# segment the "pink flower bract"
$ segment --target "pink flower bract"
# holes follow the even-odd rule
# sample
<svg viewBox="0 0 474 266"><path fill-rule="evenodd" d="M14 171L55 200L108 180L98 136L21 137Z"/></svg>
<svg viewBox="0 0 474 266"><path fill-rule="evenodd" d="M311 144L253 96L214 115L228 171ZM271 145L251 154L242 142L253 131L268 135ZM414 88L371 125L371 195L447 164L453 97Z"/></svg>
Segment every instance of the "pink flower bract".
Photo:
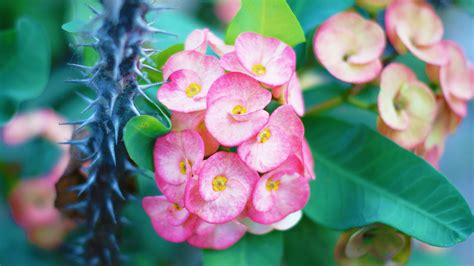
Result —
<svg viewBox="0 0 474 266"><path fill-rule="evenodd" d="M287 105L283 105L275 110L270 117L268 123L259 131L257 135L242 143L238 148L238 153L241 159L253 169L259 172L267 172L277 167L288 158L294 148L301 147L304 134L304 127L301 121L296 114L291 106Z"/></svg>
<svg viewBox="0 0 474 266"><path fill-rule="evenodd" d="M229 45L225 45L225 43L206 28L201 30L199 29L192 31L188 36L185 41L185 50L194 50L199 52L205 54L207 50L208 44L214 52L219 56L221 56L227 53L234 51L234 47Z"/></svg>
<svg viewBox="0 0 474 266"><path fill-rule="evenodd" d="M220 250L228 248L234 244L241 239L244 235L246 231L246 227L242 224L235 220L230 221L226 223L220 224L214 224L208 223L200 219L197 223L195 233L188 239L188 243L196 247L201 248L209 248L213 249Z"/></svg>
<svg viewBox="0 0 474 266"><path fill-rule="evenodd" d="M214 138L223 145L228 146L235 146L241 143L257 133L268 120L269 115L263 108L271 102L271 93L261 87L257 81L241 73L229 73L216 80L211 87L207 99L208 107L205 118L205 125Z"/></svg>
<svg viewBox="0 0 474 266"><path fill-rule="evenodd" d="M239 35L235 42L235 52L225 54L221 59L221 64L226 70L236 72L241 72L250 76L262 83L274 86L280 86L289 81L294 72L296 61L295 53L292 48L278 39L267 37L254 33L248 32L244 32Z"/></svg>
<svg viewBox="0 0 474 266"><path fill-rule="evenodd" d="M323 66L333 75L337 78L346 82L353 83L365 83L377 77L382 68L382 64L379 58L384 50L385 44L385 39L384 32L377 23L366 19L354 12L350 11L334 15L323 23L314 36L313 43L314 53Z"/></svg>
<svg viewBox="0 0 474 266"><path fill-rule="evenodd" d="M230 221L238 216L243 211L252 191L252 188L258 178L258 174L245 165L236 153L218 152L206 160L199 172L197 177L192 178L189 182L186 188L185 201L185 205L187 209L209 223L224 223Z"/></svg>
<svg viewBox="0 0 474 266"><path fill-rule="evenodd" d="M188 239L192 235L196 221L196 217L191 216L187 210L178 204L170 202L163 196L154 196L152 197L145 197L142 202L143 207L145 211L150 218L153 226L158 235L171 242L182 242Z"/></svg>

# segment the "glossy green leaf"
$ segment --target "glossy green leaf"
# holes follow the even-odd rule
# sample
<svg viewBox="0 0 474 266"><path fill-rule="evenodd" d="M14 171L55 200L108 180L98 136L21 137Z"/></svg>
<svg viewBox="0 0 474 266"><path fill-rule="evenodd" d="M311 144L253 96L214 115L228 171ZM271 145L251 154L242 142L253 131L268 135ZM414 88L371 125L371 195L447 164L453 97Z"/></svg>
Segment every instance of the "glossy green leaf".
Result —
<svg viewBox="0 0 474 266"><path fill-rule="evenodd" d="M336 1L320 0L288 0L288 3L298 19L305 32L312 31L317 26L334 14L341 12L349 8L354 5L354 0L340 0Z"/></svg>
<svg viewBox="0 0 474 266"><path fill-rule="evenodd" d="M156 138L170 132L170 126L169 121L165 122L161 121L154 116L146 115L142 115L133 118L127 123L124 129L124 141L128 152L131 158L139 167L153 171L154 170L153 157L153 150Z"/></svg>
<svg viewBox="0 0 474 266"><path fill-rule="evenodd" d="M47 83L50 69L50 49L48 37L43 28L31 19L24 17L17 21L15 29L0 32L0 97L8 97L16 101L23 101L37 96L40 94Z"/></svg>
<svg viewBox="0 0 474 266"><path fill-rule="evenodd" d="M445 177L420 158L365 126L353 126L331 118L305 117L304 120L307 137L315 157L317 180L311 183L311 197L304 211L312 219L324 225L339 229L346 229L379 222L389 225L424 242L438 246L452 246L467 239L471 233L473 223L471 210L462 196Z"/></svg>
<svg viewBox="0 0 474 266"><path fill-rule="evenodd" d="M285 0L243 0L241 8L230 24L227 31L225 41L230 44L233 44L237 36L243 32L255 32L267 36L277 38L292 46L294 46L305 41L304 33L297 19L288 5Z"/></svg>
<svg viewBox="0 0 474 266"><path fill-rule="evenodd" d="M13 117L16 112L18 107L18 103L14 100L8 97L4 96L0 96L0 126L1 126L7 122Z"/></svg>
<svg viewBox="0 0 474 266"><path fill-rule="evenodd" d="M221 266L225 265L240 266L254 266L258 265L267 266L280 266L283 253L283 233L275 231L268 234L259 236L248 234L233 246L225 250L218 251L214 250L203 250L203 258L204 266Z"/></svg>
<svg viewBox="0 0 474 266"><path fill-rule="evenodd" d="M333 256L336 243L340 233L317 224L305 217L295 227L284 233L284 262L288 265L316 265L333 266L337 265Z"/></svg>

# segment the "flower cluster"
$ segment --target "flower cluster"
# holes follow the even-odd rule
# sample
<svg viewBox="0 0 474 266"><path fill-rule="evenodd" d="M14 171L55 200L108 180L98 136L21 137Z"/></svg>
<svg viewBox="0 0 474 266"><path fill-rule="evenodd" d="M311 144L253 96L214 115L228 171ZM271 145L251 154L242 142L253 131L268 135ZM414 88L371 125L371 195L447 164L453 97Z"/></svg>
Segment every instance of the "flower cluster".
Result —
<svg viewBox="0 0 474 266"><path fill-rule="evenodd" d="M56 196L55 185L65 170L69 162L69 146L62 145L62 156L56 165L50 172L43 176L34 178L30 178L19 182L13 189L10 194L8 200L14 221L26 231L31 242L42 248L49 249L59 246L62 242L66 234L74 227L74 223L70 220L63 217L59 211L55 208L54 203ZM3 141L7 144L13 145L22 143L34 137L40 136L55 143L69 139L72 134L72 127L68 126L58 127L58 124L65 121L51 110L40 110L35 112L18 115L3 128Z"/></svg>
<svg viewBox="0 0 474 266"><path fill-rule="evenodd" d="M247 231L256 234L266 233L274 229L285 230L296 224L301 217L301 211L309 197L309 180L314 179L312 155L304 138L304 127L299 117L304 111L301 89L295 71L296 56L292 48L279 40L248 32L239 35L234 46L226 45L208 30L192 31L185 43L186 50L172 55L163 67L163 77L169 81L158 90L158 99L172 111L173 131L155 140L154 159L156 183L163 195L143 198L143 207L150 217L155 230L163 238L173 242L186 241L192 245L201 248L224 249L236 243ZM266 109L272 98L282 104L270 114ZM221 59L206 54L208 45Z"/></svg>
<svg viewBox="0 0 474 266"><path fill-rule="evenodd" d="M444 140L457 126L467 112L467 103L474 95L474 69L470 67L460 47L452 41L443 40L443 24L431 5L424 1L404 0L382 1L378 7L371 1L360 1L363 7L378 9L386 5L385 16L385 31L390 42L398 54L410 53L426 64L426 71L434 85L432 88L420 81L409 67L399 63L382 64L381 58L386 44L384 31L381 26L374 21L364 18L354 11L347 11L334 15L322 24L314 35L313 46L315 54L319 61L332 75L345 82L358 84L372 82L380 84L380 91L378 99L379 118L377 124L379 131L403 147L413 151L424 158L436 167L444 148Z"/></svg>

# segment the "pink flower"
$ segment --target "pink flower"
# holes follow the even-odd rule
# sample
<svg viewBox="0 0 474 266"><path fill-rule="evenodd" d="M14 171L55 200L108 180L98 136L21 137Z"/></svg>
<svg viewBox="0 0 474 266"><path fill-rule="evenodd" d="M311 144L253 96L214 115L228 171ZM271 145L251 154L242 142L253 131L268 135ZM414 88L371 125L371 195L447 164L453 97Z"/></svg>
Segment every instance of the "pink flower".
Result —
<svg viewBox="0 0 474 266"><path fill-rule="evenodd" d="M304 170L302 164L295 156L291 156L287 161L277 168L261 177L255 186L253 194L247 210L248 216L254 221L263 224L271 224L281 220L291 213L295 212L303 208L308 200L309 196L309 185L307 180L302 174Z"/></svg>
<svg viewBox="0 0 474 266"><path fill-rule="evenodd" d="M302 211L300 210L286 216L286 217L279 221L272 224L266 225L268 224L261 224L253 221L247 217L239 220L247 227L247 231L253 234L258 235L262 235L270 232L275 229L281 231L289 230L290 229L298 224L302 217Z"/></svg>
<svg viewBox="0 0 474 266"><path fill-rule="evenodd" d="M377 77L382 68L382 64L379 58L383 52L385 45L385 39L384 32L378 24L372 21L365 19L356 13L351 11L347 11L333 16L323 23L314 35L313 44L314 53L323 66L333 75L337 78L346 82L353 83L365 83Z"/></svg>
<svg viewBox="0 0 474 266"><path fill-rule="evenodd" d="M206 54L208 44L212 50L219 56L221 56L227 53L234 51L234 47L230 45L225 45L223 41L213 34L209 29L206 28L201 30L198 29L191 32L188 36L185 41L185 50L194 50L203 54Z"/></svg>
<svg viewBox="0 0 474 266"><path fill-rule="evenodd" d="M206 109L206 98L209 88L214 81L224 73L223 69L220 66L218 61L215 57L209 56L193 51L183 51L171 56L163 67L163 78L170 81L162 86L158 92L158 98L165 106L174 111L185 112L190 112L202 110Z"/></svg>
<svg viewBox="0 0 474 266"><path fill-rule="evenodd" d="M74 228L75 224L72 221L64 219L58 219L49 223L27 229L27 233L29 240L40 248L49 250L57 248L61 245L67 233Z"/></svg>
<svg viewBox="0 0 474 266"><path fill-rule="evenodd" d="M270 117L267 124L253 137L241 144L238 148L238 153L241 159L249 166L253 169L259 172L266 172L275 168L285 161L294 149L301 149L304 133L304 127L301 121L295 113L292 107L288 105L283 105L275 110Z"/></svg>
<svg viewBox="0 0 474 266"><path fill-rule="evenodd" d="M143 207L145 211L150 218L153 226L157 234L163 238L171 242L182 242L188 239L192 235L197 219L193 216L184 208L178 204L169 201L163 196L154 196L152 197L145 197L142 202Z"/></svg>
<svg viewBox="0 0 474 266"><path fill-rule="evenodd" d="M186 188L185 201L185 205L188 210L207 222L212 223L224 223L232 220L238 216L243 211L252 191L252 188L258 178L258 174L245 165L235 153L223 152L217 152L205 161L197 176L189 180Z"/></svg>
<svg viewBox="0 0 474 266"><path fill-rule="evenodd" d="M396 50L401 54L406 53L407 49L423 61L435 65L442 65L446 63L447 59L444 47L441 42L444 30L441 20L428 2L420 1L394 0L388 7L385 14L385 22L387 34L390 41Z"/></svg>
<svg viewBox="0 0 474 266"><path fill-rule="evenodd" d="M213 249L220 250L228 248L234 244L238 241L244 236L246 231L246 227L237 221L233 220L226 223L220 224L214 224L208 223L202 220L198 220L194 234L188 239L188 243L196 247L201 248L208 248Z"/></svg>
<svg viewBox="0 0 474 266"><path fill-rule="evenodd" d="M182 194L187 181L199 168L202 162L204 155L204 144L199 134L193 130L184 130L179 132L173 131L157 139L155 143L154 154L154 159L155 173L157 184L160 189L170 200L182 203Z"/></svg>
<svg viewBox="0 0 474 266"><path fill-rule="evenodd" d="M316 177L314 170L315 166L314 163L314 159L310 148L308 143L306 139L303 139L301 150L296 152L295 154L299 160L303 163L304 169L304 175L306 178L314 180Z"/></svg>
<svg viewBox="0 0 474 266"><path fill-rule="evenodd" d="M448 62L444 65L440 67L434 66L436 73L439 73L439 79L444 97L452 110L458 115L462 117L465 117L467 113L467 102L473 97L474 83L472 79L473 77L467 61L462 50L455 42L449 41L443 41L444 46L448 57Z"/></svg>
<svg viewBox="0 0 474 266"><path fill-rule="evenodd" d="M279 102L283 105L287 104L293 107L295 111L299 116L303 116L304 112L304 103L302 90L296 73L295 72L289 82L279 87L272 88L272 94L274 98L279 99Z"/></svg>
<svg viewBox="0 0 474 266"><path fill-rule="evenodd" d="M239 0L218 0L215 6L215 12L218 18L225 23L228 23L232 20L239 10L241 5L241 1Z"/></svg>
<svg viewBox="0 0 474 266"><path fill-rule="evenodd" d="M204 155L208 156L214 153L218 150L219 144L215 138L210 134L205 125L204 119L205 115L205 111L200 111L196 112L186 113L176 112L172 112L171 119L173 130L180 131L187 129L192 129L196 131L201 137L204 143Z"/></svg>
<svg viewBox="0 0 474 266"><path fill-rule="evenodd" d="M266 37L255 33L245 32L239 35L235 42L235 52L225 54L221 59L221 64L226 70L234 72L241 72L250 76L258 81L271 86L281 86L289 81L294 72L296 61L296 57L293 49L278 39Z"/></svg>
<svg viewBox="0 0 474 266"><path fill-rule="evenodd" d="M436 168L440 169L439 168L438 162L442 155L444 151L444 147L447 136L455 130L461 121L461 117L457 115L451 110L443 98L438 98L437 103L437 114L432 126L431 130L424 142L415 148L415 153L422 157Z"/></svg>
<svg viewBox="0 0 474 266"><path fill-rule="evenodd" d="M206 127L215 139L224 146L236 146L253 136L264 126L268 119L269 115L264 109L271 102L271 93L261 87L257 81L241 73L230 73L224 75L213 83L209 92L207 99L208 108L206 113L205 120Z"/></svg>
<svg viewBox="0 0 474 266"><path fill-rule="evenodd" d="M385 68L381 76L380 92L378 98L378 103L380 118L378 122L378 128L380 132L407 149L411 149L423 142L429 132L436 113L436 104L433 92L423 83L417 80L415 75L410 69L403 65L398 63L392 63Z"/></svg>

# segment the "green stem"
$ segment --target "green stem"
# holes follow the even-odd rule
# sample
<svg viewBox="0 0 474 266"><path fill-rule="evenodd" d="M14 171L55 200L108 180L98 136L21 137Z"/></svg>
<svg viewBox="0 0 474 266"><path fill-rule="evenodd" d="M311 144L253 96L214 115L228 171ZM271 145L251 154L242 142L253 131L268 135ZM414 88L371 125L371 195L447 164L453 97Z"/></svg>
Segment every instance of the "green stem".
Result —
<svg viewBox="0 0 474 266"><path fill-rule="evenodd" d="M329 110L338 106L344 103L344 96L342 95L339 96L334 98L332 98L317 105L313 107L305 113L313 115L314 114L318 114L325 111Z"/></svg>
<svg viewBox="0 0 474 266"><path fill-rule="evenodd" d="M357 99L354 97L347 97L346 100L347 103L352 105L358 108L366 110L373 112L377 112L377 104L367 103L358 99Z"/></svg>

